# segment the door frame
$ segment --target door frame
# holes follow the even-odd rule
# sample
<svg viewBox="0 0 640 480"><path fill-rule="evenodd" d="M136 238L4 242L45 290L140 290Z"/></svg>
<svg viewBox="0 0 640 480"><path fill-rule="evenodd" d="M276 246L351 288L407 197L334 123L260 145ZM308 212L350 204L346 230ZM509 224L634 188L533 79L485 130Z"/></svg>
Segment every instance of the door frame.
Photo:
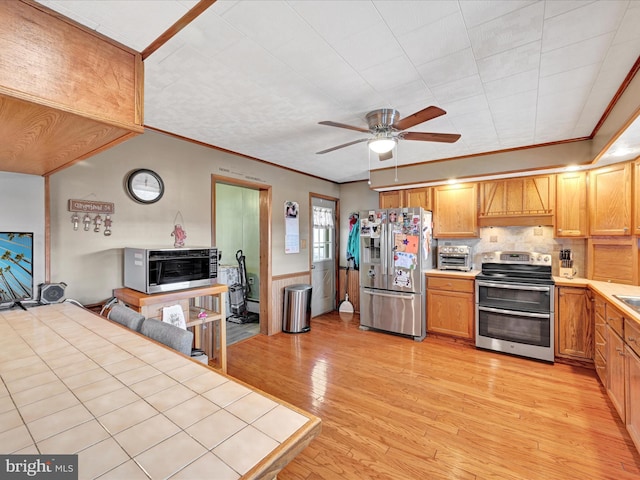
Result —
<svg viewBox="0 0 640 480"><path fill-rule="evenodd" d="M335 301L334 310L337 309L340 301L340 290L339 279L340 275L339 264L340 260L339 256L340 248L340 211L339 198L313 192L309 192L309 199L308 203L309 207L309 230L310 234L309 245L309 278L312 279L313 251L312 245L313 239L313 207L312 203L313 198L319 198L335 202L335 215L334 254L334 263L335 279L334 283L335 289Z"/></svg>
<svg viewBox="0 0 640 480"><path fill-rule="evenodd" d="M216 187L217 183L258 190L259 194L259 252L260 257L259 266L260 281L259 294L260 298L259 305L259 317L260 333L267 335L275 333L269 331L270 322L269 320L272 316L271 294L272 290L271 250L272 198L272 189L271 185L247 181L242 179L215 175L211 175L211 237L212 245L215 245L216 238L215 234L216 222Z"/></svg>

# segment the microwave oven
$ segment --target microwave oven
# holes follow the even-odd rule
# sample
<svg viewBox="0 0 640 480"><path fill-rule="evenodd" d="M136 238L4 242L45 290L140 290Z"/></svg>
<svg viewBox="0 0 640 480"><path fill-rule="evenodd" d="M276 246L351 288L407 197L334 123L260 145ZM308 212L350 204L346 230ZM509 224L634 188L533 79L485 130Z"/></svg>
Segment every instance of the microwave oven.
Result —
<svg viewBox="0 0 640 480"><path fill-rule="evenodd" d="M182 248L168 248L150 249L125 247L124 252L124 286L140 292L149 294L200 287L209 286L217 282L218 264L218 250L214 247Z"/></svg>

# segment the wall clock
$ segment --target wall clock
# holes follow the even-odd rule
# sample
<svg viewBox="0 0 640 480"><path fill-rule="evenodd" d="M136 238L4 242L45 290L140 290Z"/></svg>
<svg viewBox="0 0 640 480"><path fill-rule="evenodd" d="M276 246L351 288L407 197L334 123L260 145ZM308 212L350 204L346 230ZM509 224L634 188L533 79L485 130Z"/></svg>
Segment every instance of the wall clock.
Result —
<svg viewBox="0 0 640 480"><path fill-rule="evenodd" d="M126 189L131 198L137 202L144 204L149 204L157 202L164 195L164 184L160 176L152 170L146 169L137 169L128 174L126 181Z"/></svg>

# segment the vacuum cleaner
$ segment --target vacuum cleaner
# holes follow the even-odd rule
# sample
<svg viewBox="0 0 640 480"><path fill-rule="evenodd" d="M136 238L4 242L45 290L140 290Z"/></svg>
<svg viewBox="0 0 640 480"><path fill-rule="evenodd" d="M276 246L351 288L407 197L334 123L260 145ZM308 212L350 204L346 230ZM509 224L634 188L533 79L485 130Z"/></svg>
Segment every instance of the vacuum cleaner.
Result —
<svg viewBox="0 0 640 480"><path fill-rule="evenodd" d="M248 311L247 304L247 300L248 296L251 292L251 286L248 282L245 260L242 249L236 252L236 258L239 268L239 277L240 283L233 284L229 288L231 316L227 320L238 324L250 323L259 321L259 315Z"/></svg>

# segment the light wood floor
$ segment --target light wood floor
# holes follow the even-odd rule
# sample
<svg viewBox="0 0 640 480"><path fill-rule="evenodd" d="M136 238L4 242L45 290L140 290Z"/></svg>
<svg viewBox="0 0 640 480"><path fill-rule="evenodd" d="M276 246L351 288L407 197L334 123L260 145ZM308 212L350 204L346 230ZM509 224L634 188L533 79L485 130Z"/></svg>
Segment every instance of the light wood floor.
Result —
<svg viewBox="0 0 640 480"><path fill-rule="evenodd" d="M228 347L228 371L233 376L319 416L323 420L322 433L278 475L278 479L528 479L561 480L640 479L640 457L593 371L561 364L552 365L478 350L446 340L430 337L420 342L388 334L358 330L358 316L346 322L336 313L312 319L310 332L301 334L260 335Z"/></svg>

